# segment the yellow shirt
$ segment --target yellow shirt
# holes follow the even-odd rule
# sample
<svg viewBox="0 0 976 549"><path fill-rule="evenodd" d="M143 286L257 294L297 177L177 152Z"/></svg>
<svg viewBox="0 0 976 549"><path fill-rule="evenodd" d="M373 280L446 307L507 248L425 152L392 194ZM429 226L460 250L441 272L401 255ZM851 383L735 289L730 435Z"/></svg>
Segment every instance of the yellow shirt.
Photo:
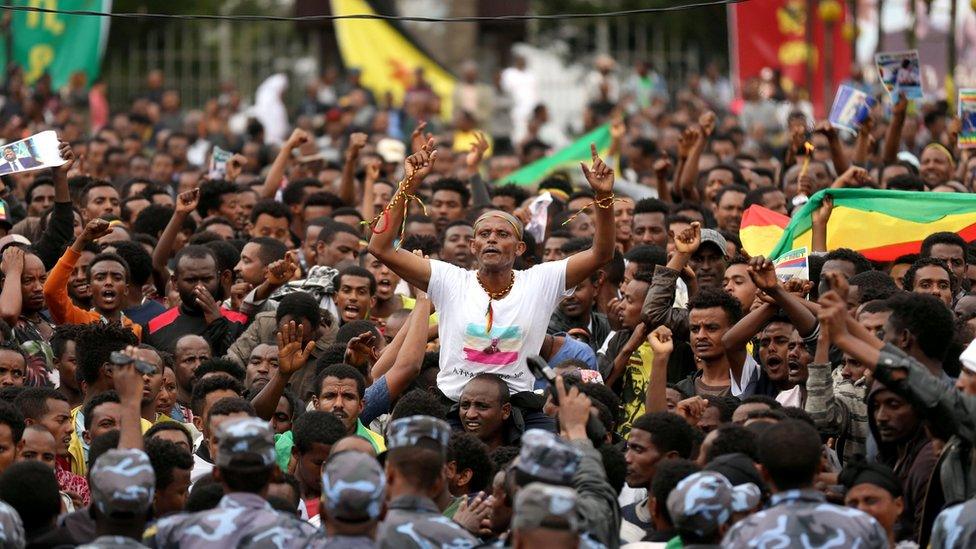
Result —
<svg viewBox="0 0 976 549"><path fill-rule="evenodd" d="M78 406L71 410L71 420L75 428L72 433L68 449L71 465L71 472L86 477L87 469L88 444L84 442L82 435L84 431L84 417L81 412L82 406ZM141 430L144 434L154 423L140 417L141 423ZM156 419L156 422L169 421L176 421L164 414L159 414Z"/></svg>

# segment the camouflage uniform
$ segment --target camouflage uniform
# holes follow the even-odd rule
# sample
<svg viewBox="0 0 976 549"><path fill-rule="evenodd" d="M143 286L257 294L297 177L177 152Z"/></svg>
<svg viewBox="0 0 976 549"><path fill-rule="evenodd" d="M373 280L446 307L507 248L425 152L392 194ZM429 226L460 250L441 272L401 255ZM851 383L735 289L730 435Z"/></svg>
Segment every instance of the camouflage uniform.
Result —
<svg viewBox="0 0 976 549"><path fill-rule="evenodd" d="M394 549L408 547L427 548L462 549L479 545L479 541L458 524L443 516L434 502L429 498L416 495L404 495L390 501L386 518L379 526L377 538L379 547ZM392 421L388 427L387 446L389 450L417 447L421 442L434 442L445 455L451 431L446 421L427 416L412 416Z"/></svg>
<svg viewBox="0 0 976 549"><path fill-rule="evenodd" d="M676 529L680 532L694 533L700 539L716 538L721 526L727 524L732 517L732 512L745 512L756 507L761 499L760 489L754 484L748 483L733 487L731 483L721 474L710 471L702 471L691 475L680 481L667 497L667 508Z"/></svg>
<svg viewBox="0 0 976 549"><path fill-rule="evenodd" d="M886 532L872 517L858 510L829 504L822 493L812 490L791 490L773 495L768 508L737 523L724 537L721 547L740 548L835 547L847 549L881 549L889 547Z"/></svg>
<svg viewBox="0 0 976 549"><path fill-rule="evenodd" d="M970 500L965 503L956 505L943 510L937 517L931 534L930 547L942 549L964 549L976 546L976 500Z"/></svg>
<svg viewBox="0 0 976 549"><path fill-rule="evenodd" d="M0 549L21 549L25 546L26 540L22 522L17 511L5 502L0 501Z"/></svg>
<svg viewBox="0 0 976 549"><path fill-rule="evenodd" d="M142 450L132 449L114 449L108 451L98 459L89 474L92 504L101 515L119 520L145 516L153 502L156 478L148 456ZM104 535L94 539L91 543L80 546L86 549L135 548L146 547L136 540L125 536Z"/></svg>
<svg viewBox="0 0 976 549"><path fill-rule="evenodd" d="M541 528L560 530L579 533L580 523L577 511L577 495L575 491L569 488L549 485L537 482L533 482L518 491L515 497L512 530L529 530Z"/></svg>
<svg viewBox="0 0 976 549"><path fill-rule="evenodd" d="M386 495L385 473L376 460L369 455L353 451L343 451L330 457L323 467L322 480L322 505L320 514L332 520L361 524L375 521L379 518ZM329 536L323 531L306 540L309 547L320 547L332 549L363 549L376 547L374 541L366 536Z"/></svg>
<svg viewBox="0 0 976 549"><path fill-rule="evenodd" d="M570 486L577 491L577 508L582 530L599 542L611 547L619 546L620 512L616 491L608 483L601 456L589 440L565 441L555 434L539 429L531 429L523 435L520 453L515 465L516 468L542 482Z"/></svg>
<svg viewBox="0 0 976 549"><path fill-rule="evenodd" d="M236 492L225 495L215 509L192 514L183 514L165 518L146 531L147 546L160 548L205 549L242 546L245 541L253 547L279 547L290 546L315 532L314 527L297 519L275 511L263 497L253 493ZM256 459L270 469L276 465L273 434L267 422L254 418L243 418L226 422L217 430L218 454L215 465L219 468L229 468L244 458L252 465Z"/></svg>

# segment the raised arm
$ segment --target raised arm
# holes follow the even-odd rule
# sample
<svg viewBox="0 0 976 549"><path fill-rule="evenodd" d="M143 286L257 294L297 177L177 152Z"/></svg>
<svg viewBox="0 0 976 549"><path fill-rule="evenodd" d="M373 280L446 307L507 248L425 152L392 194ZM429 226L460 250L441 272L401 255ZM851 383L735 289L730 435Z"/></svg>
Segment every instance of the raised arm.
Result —
<svg viewBox="0 0 976 549"><path fill-rule="evenodd" d="M22 310L22 298L21 281L24 265L24 250L17 246L8 246L3 252L0 267L4 276L2 291L0 295L0 317L11 326L16 325Z"/></svg>
<svg viewBox="0 0 976 549"><path fill-rule="evenodd" d="M339 195L345 204L350 205L355 203L355 173L361 151L366 145L368 138L367 134L358 132L350 135L349 142L347 147L345 161L340 180Z"/></svg>
<svg viewBox="0 0 976 549"><path fill-rule="evenodd" d="M811 252L825 253L828 251L827 244L827 226L833 207L833 198L829 195L825 195L822 200L820 207L812 213L812 235Z"/></svg>
<svg viewBox="0 0 976 549"><path fill-rule="evenodd" d="M801 337L810 337L817 328L817 319L804 304L803 300L787 291L778 281L772 261L762 256L757 256L750 259L748 270L750 276L758 288L774 300L776 304L785 312L799 333Z"/></svg>
<svg viewBox="0 0 976 549"><path fill-rule="evenodd" d="M269 199L274 198L275 194L279 187L287 167L292 157L293 150L306 142L311 140L311 136L303 130L299 129L295 129L279 151L268 172L260 192L261 198Z"/></svg>
<svg viewBox="0 0 976 549"><path fill-rule="evenodd" d="M277 334L277 340L279 351L279 367L273 372L270 380L252 401L257 417L266 420L270 420L287 385L292 375L301 370L306 364L311 353L315 346L315 341L309 341L303 350L301 343L304 330L302 325L296 325L295 321L289 321Z"/></svg>
<svg viewBox="0 0 976 549"><path fill-rule="evenodd" d="M166 283L171 278L167 265L171 255L173 247L187 217L196 209L199 198L199 187L179 194L176 201L174 214L161 234L156 247L153 252L152 259L154 279L158 291L163 295Z"/></svg>
<svg viewBox="0 0 976 549"><path fill-rule="evenodd" d="M142 374L136 370L134 361L124 365L112 365L113 373L112 379L120 400L121 413L120 422L120 435L118 449L143 449L143 439L141 427L141 402L144 384ZM133 346L127 346L123 353L133 359L136 358L137 348Z"/></svg>
<svg viewBox="0 0 976 549"><path fill-rule="evenodd" d="M852 160L855 165L866 166L870 150L874 142L873 132L874 126L874 115L869 115L867 119L863 122L859 128L854 148L853 158Z"/></svg>
<svg viewBox="0 0 976 549"><path fill-rule="evenodd" d="M408 324L401 331L407 331L401 350L394 357L394 361L391 368L386 373L386 381L391 398L395 398L400 395L409 384L419 375L426 349L428 320L431 312L431 303L424 293L417 298L413 312L408 320Z"/></svg>
<svg viewBox="0 0 976 549"><path fill-rule="evenodd" d="M591 151L592 165L588 168L585 164L581 163L583 173L594 193L595 199L595 217L596 231L592 247L574 255L569 258L566 270L566 289L573 288L589 277L612 259L615 242L615 232L613 206L614 197L613 193L614 171L599 158L595 144L591 143Z"/></svg>
<svg viewBox="0 0 976 549"><path fill-rule="evenodd" d="M836 173L844 173L850 166L850 162L845 153L837 131L829 121L822 121L815 130L815 132L823 134L828 140L832 160Z"/></svg>
<svg viewBox="0 0 976 549"><path fill-rule="evenodd" d="M471 149L467 154L465 158L465 172L471 192L472 202L472 208L487 207L491 207L491 199L486 182L482 178L480 174L479 169L485 153L489 147L488 139L480 132L476 132L476 141L471 144Z"/></svg>
<svg viewBox="0 0 976 549"><path fill-rule="evenodd" d="M53 170L55 195L55 201L46 228L34 246L35 251L47 270L53 268L70 241L73 233L74 214L66 176L76 162L71 146L62 140L59 144L59 156L66 161L63 165Z"/></svg>
<svg viewBox="0 0 976 549"><path fill-rule="evenodd" d="M697 186L697 181L699 173L699 161L705 145L706 139L702 130L696 127L691 127L686 129L683 135L684 139L691 142L688 155L685 161L680 175L679 184L679 188L682 198L690 201L699 202L701 199Z"/></svg>
<svg viewBox="0 0 976 549"><path fill-rule="evenodd" d="M67 286L69 277L82 251L87 244L111 232L111 228L108 221L97 218L88 223L82 232L75 240L71 247L65 252L51 271L43 289L45 301L52 319L56 323L87 323L87 312L73 304L68 294Z"/></svg>
<svg viewBox="0 0 976 549"><path fill-rule="evenodd" d="M653 352L653 360L650 371L650 378L646 389L645 408L645 413L660 412L667 412L667 404L666 393L668 360L674 348L674 343L670 329L663 325L656 328L647 338Z"/></svg>
<svg viewBox="0 0 976 549"><path fill-rule="evenodd" d="M364 219L368 220L373 219L375 212L375 193L374 184L379 179L381 163L380 160L374 158L367 161L365 169L362 198L360 205L360 212ZM368 229L368 227L363 227L364 234Z"/></svg>
<svg viewBox="0 0 976 549"><path fill-rule="evenodd" d="M407 208L408 196L412 196L423 180L430 172L437 156L437 152L433 147L433 139L429 139L426 146L420 151L407 158L405 162L405 179L399 186L390 203L379 218L372 226L372 233L368 246L368 251L402 278L412 285L426 291L430 280L431 272L430 261L405 250L399 250L394 247L394 241L403 222Z"/></svg>
<svg viewBox="0 0 976 549"><path fill-rule="evenodd" d="M906 120L908 101L905 95L901 93L898 100L894 105L892 111L892 118L887 128L883 147L882 162L883 166L894 163L897 159L897 154L900 148L900 144L903 127Z"/></svg>

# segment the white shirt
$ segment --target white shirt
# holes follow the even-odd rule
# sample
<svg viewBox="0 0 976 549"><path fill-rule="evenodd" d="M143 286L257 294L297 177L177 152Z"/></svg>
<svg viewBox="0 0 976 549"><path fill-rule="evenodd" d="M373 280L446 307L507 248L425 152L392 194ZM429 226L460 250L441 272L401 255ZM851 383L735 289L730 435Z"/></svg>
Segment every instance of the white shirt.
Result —
<svg viewBox="0 0 976 549"><path fill-rule="evenodd" d="M535 380L526 364L525 356L540 352L550 317L562 298L572 294L566 288L566 271L568 259L540 264L523 271L515 271L515 282L510 292L502 299L492 301L493 322L490 334L486 333L488 297L476 279L476 271L463 269L442 261L432 260L428 294L439 315L440 352L438 386L449 399L457 401L466 382L480 373L498 374L507 382L512 393L531 391Z"/></svg>

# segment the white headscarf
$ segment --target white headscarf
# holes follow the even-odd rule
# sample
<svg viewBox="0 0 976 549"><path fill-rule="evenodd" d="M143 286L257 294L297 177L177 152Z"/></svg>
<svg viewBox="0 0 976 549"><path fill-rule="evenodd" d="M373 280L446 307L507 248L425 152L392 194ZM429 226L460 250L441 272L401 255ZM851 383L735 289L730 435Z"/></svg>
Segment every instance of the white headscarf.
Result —
<svg viewBox="0 0 976 549"><path fill-rule="evenodd" d="M255 104L252 111L254 116L263 126L265 138L265 144L272 144L277 145L283 143L288 137L289 124L287 111L281 97L288 86L288 79L285 74L279 73L270 76L258 86L255 96Z"/></svg>

